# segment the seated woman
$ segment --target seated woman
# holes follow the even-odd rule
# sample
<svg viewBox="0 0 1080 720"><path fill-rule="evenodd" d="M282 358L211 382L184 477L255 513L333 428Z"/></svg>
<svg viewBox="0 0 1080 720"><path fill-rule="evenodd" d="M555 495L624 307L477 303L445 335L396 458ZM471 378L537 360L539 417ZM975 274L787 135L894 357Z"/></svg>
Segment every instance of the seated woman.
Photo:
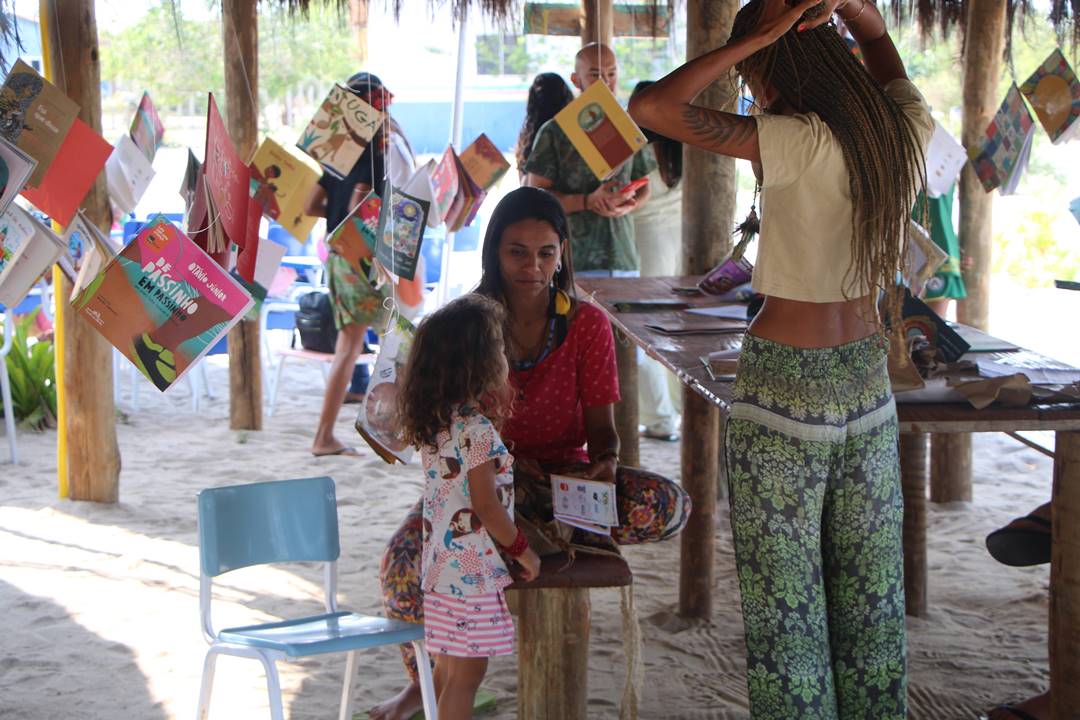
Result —
<svg viewBox="0 0 1080 720"><path fill-rule="evenodd" d="M684 527L690 512L690 498L678 485L660 475L619 465L619 440L614 427L613 404L619 397L612 331L601 310L575 299L567 219L559 200L543 189L524 187L507 194L493 212L484 241L482 278L476 291L502 302L507 308L506 351L511 365L510 380L515 397L513 415L500 432L514 455L515 499L519 513L542 523L552 518L547 473L571 474L616 483L620 526L612 529L612 539L620 545L659 541L674 536ZM389 542L380 568L386 616L416 623L424 619L419 584L421 509L418 501ZM421 706L412 648L403 648L411 685L370 712L373 720L408 718Z"/></svg>

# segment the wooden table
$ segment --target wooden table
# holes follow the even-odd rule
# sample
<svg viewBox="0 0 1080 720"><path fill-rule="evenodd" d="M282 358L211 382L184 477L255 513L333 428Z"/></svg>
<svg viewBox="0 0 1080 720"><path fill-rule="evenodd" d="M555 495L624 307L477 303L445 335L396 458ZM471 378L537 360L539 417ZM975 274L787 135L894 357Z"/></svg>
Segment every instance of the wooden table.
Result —
<svg viewBox="0 0 1080 720"><path fill-rule="evenodd" d="M964 403L936 404L898 403L901 437L901 465L905 508L904 531L905 592L909 614L923 615L926 609L926 433L1000 432L1023 430L1052 430L1056 433L1053 490L1049 649L1054 720L1080 719L1080 475L1080 404L1034 405L1022 408L989 407L978 411ZM695 285L699 277L647 278L587 278L578 280L581 297L590 299L607 314L616 328L675 374L690 392L685 396L689 402L695 395L725 414L731 409L732 381L726 378L711 379L699 357L741 343L741 334L668 336L647 328L647 324L669 324L687 316L682 310L619 312L613 303L623 300L681 300L692 306L717 305L715 298L677 296L671 288ZM715 513L719 434L715 425L692 411L683 416L682 483L694 502L694 511L682 536L680 586L680 614L702 617L711 616L711 594L714 587L712 539L715 535Z"/></svg>

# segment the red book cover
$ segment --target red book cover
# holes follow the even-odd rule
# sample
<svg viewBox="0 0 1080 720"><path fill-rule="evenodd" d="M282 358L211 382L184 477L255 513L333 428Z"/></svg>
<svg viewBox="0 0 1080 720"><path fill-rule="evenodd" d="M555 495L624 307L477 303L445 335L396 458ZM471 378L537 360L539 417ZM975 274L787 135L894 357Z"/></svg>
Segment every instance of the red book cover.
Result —
<svg viewBox="0 0 1080 720"><path fill-rule="evenodd" d="M214 208L219 216L216 221L220 223L227 239L242 246L246 238L247 210L249 195L250 169L240 158L228 134L211 93L208 102L206 147L203 165L207 188L213 201Z"/></svg>
<svg viewBox="0 0 1080 720"><path fill-rule="evenodd" d="M260 243L259 230L263 207L260 202L248 202L246 236L243 244L239 246L236 269L242 279L250 283L255 283L255 271L258 249Z"/></svg>
<svg viewBox="0 0 1080 720"><path fill-rule="evenodd" d="M56 155L37 188L26 187L22 193L24 197L62 226L67 226L104 166L113 149L111 145L84 122L76 118L72 124Z"/></svg>

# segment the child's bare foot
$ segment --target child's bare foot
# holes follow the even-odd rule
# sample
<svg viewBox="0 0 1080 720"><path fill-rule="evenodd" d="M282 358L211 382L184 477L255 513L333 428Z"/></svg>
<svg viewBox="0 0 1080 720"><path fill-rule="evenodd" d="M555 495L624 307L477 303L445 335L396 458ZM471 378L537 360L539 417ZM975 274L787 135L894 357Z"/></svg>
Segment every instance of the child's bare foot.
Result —
<svg viewBox="0 0 1080 720"><path fill-rule="evenodd" d="M369 720L408 720L423 708L421 692L419 686L411 683L393 697L373 707L369 712Z"/></svg>

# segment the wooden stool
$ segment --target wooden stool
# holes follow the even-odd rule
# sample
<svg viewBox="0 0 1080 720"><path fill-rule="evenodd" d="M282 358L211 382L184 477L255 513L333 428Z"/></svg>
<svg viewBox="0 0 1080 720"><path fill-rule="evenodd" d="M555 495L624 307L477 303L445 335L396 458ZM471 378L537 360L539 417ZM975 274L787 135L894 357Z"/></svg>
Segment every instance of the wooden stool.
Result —
<svg viewBox="0 0 1080 720"><path fill-rule="evenodd" d="M587 716L587 667L590 621L589 588L623 587L632 584L632 574L625 560L620 556L595 554L578 551L574 562L568 568L566 552L544 557L539 577L531 582L518 581L508 587L508 599L518 618L518 717L533 720L585 720Z"/></svg>

